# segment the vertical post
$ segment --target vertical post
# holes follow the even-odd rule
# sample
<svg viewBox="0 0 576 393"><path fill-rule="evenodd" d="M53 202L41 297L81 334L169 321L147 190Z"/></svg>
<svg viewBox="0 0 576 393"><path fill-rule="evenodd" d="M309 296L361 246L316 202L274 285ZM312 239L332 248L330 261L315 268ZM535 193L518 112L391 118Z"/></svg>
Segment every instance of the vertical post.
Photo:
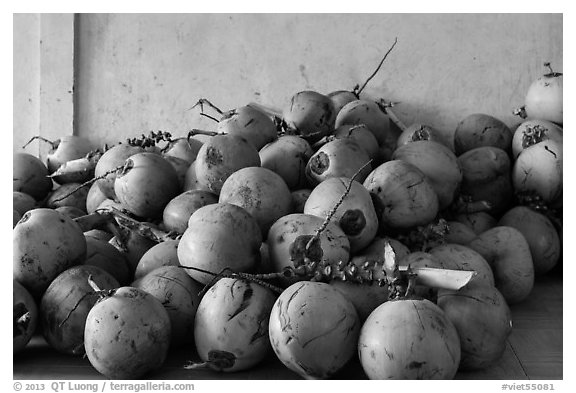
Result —
<svg viewBox="0 0 576 393"><path fill-rule="evenodd" d="M53 140L65 135L73 135L74 129L74 14L40 14L40 76L39 97L40 101L39 130L40 135L46 139ZM43 160L49 147L43 145L39 153Z"/></svg>
<svg viewBox="0 0 576 393"><path fill-rule="evenodd" d="M18 13L13 15L13 151L18 153L30 137L39 133L39 115L40 101L39 97L40 73L40 14L28 14ZM36 155L38 150L31 147L26 150Z"/></svg>

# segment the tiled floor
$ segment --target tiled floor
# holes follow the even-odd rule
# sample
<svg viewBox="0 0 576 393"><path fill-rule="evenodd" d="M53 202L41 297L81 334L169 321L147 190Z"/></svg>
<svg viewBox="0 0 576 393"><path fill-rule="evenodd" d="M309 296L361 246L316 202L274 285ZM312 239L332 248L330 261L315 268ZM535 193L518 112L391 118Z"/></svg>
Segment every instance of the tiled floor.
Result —
<svg viewBox="0 0 576 393"><path fill-rule="evenodd" d="M561 269L557 269L544 277L538 279L530 297L522 303L511 307L514 326L512 334L509 338L507 350L501 360L491 368L476 372L459 372L455 379L503 379L514 380L563 379L563 282ZM24 352L14 357L13 370L14 379L56 379L60 380L87 379L101 379L105 378L92 367L87 359L67 356L57 353L49 348L44 339L39 336L34 338ZM298 379L299 377L281 364L272 353L259 367L240 373L220 373L204 370L186 370L182 368L192 356L190 349L180 348L172 351L167 361L161 370L146 378L158 380L182 380L195 379L199 380L218 379ZM366 378L358 361L353 361L337 375L335 379L361 379Z"/></svg>

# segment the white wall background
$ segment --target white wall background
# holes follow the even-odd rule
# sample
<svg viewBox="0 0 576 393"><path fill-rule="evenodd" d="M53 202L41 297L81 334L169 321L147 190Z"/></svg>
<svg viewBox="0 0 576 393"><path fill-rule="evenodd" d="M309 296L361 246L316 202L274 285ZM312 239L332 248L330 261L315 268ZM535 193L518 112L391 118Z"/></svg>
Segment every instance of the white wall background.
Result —
<svg viewBox="0 0 576 393"><path fill-rule="evenodd" d="M109 143L158 129L182 136L191 128L214 128L213 123L189 108L201 97L207 98L224 110L238 107L253 101L277 107L285 106L292 94L307 88L324 93L340 89L349 89L369 76L397 37L398 43L379 73L365 89L366 96L382 97L403 103L396 108L397 115L407 124L418 121L438 127L450 135L459 120L470 113L481 112L493 115L513 126L520 120L511 111L523 104L523 98L531 82L545 72L543 62L550 61L556 71L562 71L563 21L561 14L177 14L79 14L75 22L75 76L74 127L78 134L88 136L97 144ZM15 57L15 85L24 81L35 83L34 70L17 66ZM14 133L30 133L21 120L26 115L25 108L14 108ZM21 33L15 20L15 35Z"/></svg>
<svg viewBox="0 0 576 393"><path fill-rule="evenodd" d="M57 140L60 136L73 134L74 91L74 14L14 14L13 21L14 30L13 41L13 113L14 151L19 150L32 136L40 135L50 140ZM45 155L49 148L47 144L35 143L25 150L31 154Z"/></svg>

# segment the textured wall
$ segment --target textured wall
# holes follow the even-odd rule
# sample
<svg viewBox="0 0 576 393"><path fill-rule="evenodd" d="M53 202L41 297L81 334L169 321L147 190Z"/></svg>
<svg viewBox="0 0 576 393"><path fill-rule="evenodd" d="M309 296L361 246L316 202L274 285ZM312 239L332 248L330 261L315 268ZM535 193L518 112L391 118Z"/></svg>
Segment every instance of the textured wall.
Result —
<svg viewBox="0 0 576 393"><path fill-rule="evenodd" d="M13 146L14 151L18 151L32 136L39 135L50 140L57 140L60 136L73 134L74 40L74 14L14 14L13 20L14 38L13 75L13 101L14 105ZM28 153L44 155L50 149L47 144L35 143L26 148Z"/></svg>
<svg viewBox="0 0 576 393"><path fill-rule="evenodd" d="M40 60L39 56L40 40L40 31L39 14L16 14L13 19L14 23L13 47L14 45L13 68L13 148L17 152L32 134L38 133L40 115L39 111L40 101L39 96Z"/></svg>
<svg viewBox="0 0 576 393"><path fill-rule="evenodd" d="M324 93L340 89L349 89L368 78L397 36L398 43L381 70L364 91L369 96L380 97L403 102L395 111L405 123L424 122L451 133L460 119L473 112L493 114L511 125L519 121L510 112L521 104L529 83L545 72L543 63L550 60L557 71L562 71L562 14L204 14L82 14L77 20L76 32L77 50L75 123L79 134L89 136L97 143L111 142L160 128L181 136L192 127L212 129L215 124L200 115L197 109L188 110L201 97L207 98L224 110L255 101L277 107L285 105L292 94L308 88Z"/></svg>

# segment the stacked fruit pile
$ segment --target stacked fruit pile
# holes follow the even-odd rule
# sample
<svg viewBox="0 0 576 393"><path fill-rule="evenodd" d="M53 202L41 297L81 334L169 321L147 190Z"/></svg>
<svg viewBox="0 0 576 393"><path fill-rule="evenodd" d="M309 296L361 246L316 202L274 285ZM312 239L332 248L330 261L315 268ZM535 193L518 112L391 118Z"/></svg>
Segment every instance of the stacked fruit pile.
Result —
<svg viewBox="0 0 576 393"><path fill-rule="evenodd" d="M406 127L394 116L392 103L359 96L363 89L326 94L310 91L297 92L281 113L254 103L224 112L204 99L198 103L217 112L215 131L194 130L178 139L162 131L97 150L82 136L66 136L55 142L46 162L28 153L14 153L14 352L22 352L37 328L55 350L75 356L85 354L98 371L111 379L142 378L161 368L172 346L188 345L203 360L186 368L208 367L218 372L232 372L257 366L272 350L287 367L305 378L330 378L357 354L367 377L377 379L452 379L457 371L487 368L501 359L511 327L509 304L521 302L529 296L536 276L548 273L560 260L562 193L562 74L551 72L538 79L530 88L521 114L529 118L513 129L488 114L470 114L459 123L452 139L428 125L416 124Z"/></svg>

